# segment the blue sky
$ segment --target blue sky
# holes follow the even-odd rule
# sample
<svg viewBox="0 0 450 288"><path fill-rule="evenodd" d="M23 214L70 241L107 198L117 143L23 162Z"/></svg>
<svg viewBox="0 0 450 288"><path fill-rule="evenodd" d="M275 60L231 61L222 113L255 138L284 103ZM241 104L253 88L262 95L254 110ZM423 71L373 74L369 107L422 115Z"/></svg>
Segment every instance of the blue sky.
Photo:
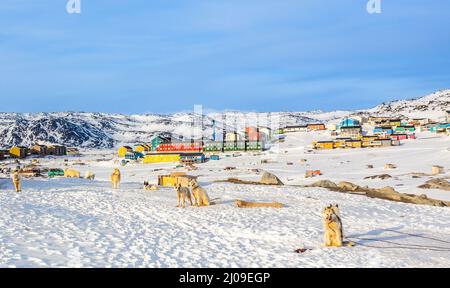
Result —
<svg viewBox="0 0 450 288"><path fill-rule="evenodd" d="M355 109L370 107L387 100L415 97L450 87L450 1L382 0L382 14L370 14L366 12L366 0L286 0L280 1L270 0L81 0L82 13L78 15L65 13L67 0L0 0L0 112L91 111L129 113L142 113L151 112L166 113L192 109L194 104L201 104L208 109L235 109L249 111L289 111Z"/></svg>

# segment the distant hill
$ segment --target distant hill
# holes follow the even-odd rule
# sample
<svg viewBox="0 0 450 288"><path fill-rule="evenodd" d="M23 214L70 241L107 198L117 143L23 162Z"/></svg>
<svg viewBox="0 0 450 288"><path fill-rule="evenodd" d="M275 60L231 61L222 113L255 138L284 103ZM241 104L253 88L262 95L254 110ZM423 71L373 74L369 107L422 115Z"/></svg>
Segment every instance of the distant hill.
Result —
<svg viewBox="0 0 450 288"><path fill-rule="evenodd" d="M268 126L274 128L287 125L335 121L355 113L385 115L403 115L409 117L425 117L436 119L444 116L446 110L450 110L450 90L443 90L420 98L383 103L371 109L358 111L340 111L324 112L320 111L306 112L287 112L255 113L232 111L217 113L209 113L201 118L193 113L179 113L168 115L155 114L135 115L96 113L72 112L44 113L0 113L0 147L5 148L14 145L23 145L27 146L37 143L51 143L83 148L111 148L123 144L145 143L153 135L163 132L172 134L178 138L200 137L200 133L207 138L211 138L213 133L213 118L215 121L216 133L219 137L224 126L228 130L233 130L236 126L240 131L247 125L255 125ZM203 123L202 129L200 124L198 129L192 128L194 123Z"/></svg>

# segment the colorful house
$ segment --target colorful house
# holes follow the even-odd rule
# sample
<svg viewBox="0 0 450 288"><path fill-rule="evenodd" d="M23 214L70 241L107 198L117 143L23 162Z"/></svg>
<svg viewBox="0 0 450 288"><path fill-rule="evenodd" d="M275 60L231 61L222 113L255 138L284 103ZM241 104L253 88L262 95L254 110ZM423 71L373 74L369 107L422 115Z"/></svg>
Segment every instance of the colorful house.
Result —
<svg viewBox="0 0 450 288"><path fill-rule="evenodd" d="M380 142L381 146L381 147L385 147L392 146L392 140L390 139L379 139L378 141Z"/></svg>
<svg viewBox="0 0 450 288"><path fill-rule="evenodd" d="M47 155L47 146L45 145L35 144L30 148L30 152L32 155L36 155L43 156Z"/></svg>
<svg viewBox="0 0 450 288"><path fill-rule="evenodd" d="M306 125L290 125L292 126L287 126L282 129L283 131L283 133L298 132L307 132L308 130L308 126Z"/></svg>
<svg viewBox="0 0 450 288"><path fill-rule="evenodd" d="M284 134L284 128L279 128L275 130L275 134Z"/></svg>
<svg viewBox="0 0 450 288"><path fill-rule="evenodd" d="M216 141L213 141L209 142L204 142L203 147L203 151L206 152L217 152L222 151L223 146L223 142Z"/></svg>
<svg viewBox="0 0 450 288"><path fill-rule="evenodd" d="M308 131L313 131L326 130L325 124L321 123L309 123L311 124L307 124L307 127Z"/></svg>
<svg viewBox="0 0 450 288"><path fill-rule="evenodd" d="M245 151L246 147L246 142L244 141L240 141L236 142L227 142L223 143L223 149L225 152L234 151Z"/></svg>
<svg viewBox="0 0 450 288"><path fill-rule="evenodd" d="M346 142L352 140L352 138L336 138L334 142L334 148L346 148L347 145Z"/></svg>
<svg viewBox="0 0 450 288"><path fill-rule="evenodd" d="M145 153L153 151L152 150L152 144L140 144L136 146L135 145L134 151L141 153Z"/></svg>
<svg viewBox="0 0 450 288"><path fill-rule="evenodd" d="M373 134L378 135L389 135L393 134L394 131L393 131L392 127L375 127L373 130Z"/></svg>
<svg viewBox="0 0 450 288"><path fill-rule="evenodd" d="M419 126L428 124L431 121L427 118L415 118L411 119L408 123L411 125Z"/></svg>
<svg viewBox="0 0 450 288"><path fill-rule="evenodd" d="M446 133L450 127L450 123L439 123L439 124L432 126L429 131L439 133Z"/></svg>
<svg viewBox="0 0 450 288"><path fill-rule="evenodd" d="M272 136L272 129L269 127L263 126L259 126L259 132L260 132L267 136L267 137L269 140Z"/></svg>
<svg viewBox="0 0 450 288"><path fill-rule="evenodd" d="M226 132L225 137L225 141L230 142L238 141L242 140L242 139L241 135L237 134L239 133L235 131L231 132Z"/></svg>
<svg viewBox="0 0 450 288"><path fill-rule="evenodd" d="M318 142L313 142L313 147L316 149L324 150L333 149L334 147L334 141L316 141Z"/></svg>
<svg viewBox="0 0 450 288"><path fill-rule="evenodd" d="M259 151L263 150L263 143L259 141L247 141L245 144L245 151Z"/></svg>
<svg viewBox="0 0 450 288"><path fill-rule="evenodd" d="M127 152L125 155L125 159L132 161L134 161L144 157L144 154L136 151L132 151L134 152Z"/></svg>
<svg viewBox="0 0 450 288"><path fill-rule="evenodd" d="M349 140L345 141L345 147L348 148L361 148L362 146L362 141L360 140Z"/></svg>
<svg viewBox="0 0 450 288"><path fill-rule="evenodd" d="M401 119L388 117L369 117L368 121L370 122L368 123L374 126L397 126L401 126Z"/></svg>
<svg viewBox="0 0 450 288"><path fill-rule="evenodd" d="M411 125L407 125L405 126L399 126L395 128L395 133L402 133L411 132L415 132L415 126Z"/></svg>
<svg viewBox="0 0 450 288"><path fill-rule="evenodd" d="M125 157L126 153L131 152L133 152L133 149L129 146L121 146L120 148L119 146L118 152L118 156L122 158Z"/></svg>
<svg viewBox="0 0 450 288"><path fill-rule="evenodd" d="M379 136L373 135L365 135L367 136L363 136L361 140L362 140L362 147L371 147L373 141L377 141L379 138Z"/></svg>
<svg viewBox="0 0 450 288"><path fill-rule="evenodd" d="M183 153L181 154L180 155L180 162L184 163L185 164L201 163L205 162L205 155L202 153Z"/></svg>
<svg viewBox="0 0 450 288"><path fill-rule="evenodd" d="M152 153L145 155L143 158L143 163L146 164L154 163L173 162L179 162L180 160L180 153Z"/></svg>
<svg viewBox="0 0 450 288"><path fill-rule="evenodd" d="M340 122L339 127L351 127L360 126L360 121L352 118L346 118Z"/></svg>
<svg viewBox="0 0 450 288"><path fill-rule="evenodd" d="M156 151L159 145L163 143L169 143L171 142L171 138L167 136L159 135L155 135L150 138L151 149L152 151Z"/></svg>
<svg viewBox="0 0 450 288"><path fill-rule="evenodd" d="M186 142L179 142L163 143L159 144L157 148L156 149L157 152L201 152L203 147L201 141L197 142L193 142L190 141Z"/></svg>
<svg viewBox="0 0 450 288"><path fill-rule="evenodd" d="M14 158L26 158L28 154L28 148L21 146L14 146L9 150L9 154Z"/></svg>
<svg viewBox="0 0 450 288"><path fill-rule="evenodd" d="M391 119L390 118L389 123L388 125L392 127L394 127L401 126L402 124L402 123L401 119Z"/></svg>
<svg viewBox="0 0 450 288"><path fill-rule="evenodd" d="M336 131L338 127L339 126L333 123L329 123L326 125L326 129L329 131Z"/></svg>
<svg viewBox="0 0 450 288"><path fill-rule="evenodd" d="M346 126L340 128L340 136L343 137L358 138L362 136L362 130L361 126Z"/></svg>
<svg viewBox="0 0 450 288"><path fill-rule="evenodd" d="M48 145L47 148L47 155L59 156L63 156L67 154L67 150L65 146L59 145Z"/></svg>
<svg viewBox="0 0 450 288"><path fill-rule="evenodd" d="M269 137L261 132L260 132L259 128L255 127L246 127L245 130L245 140L250 141L264 141Z"/></svg>

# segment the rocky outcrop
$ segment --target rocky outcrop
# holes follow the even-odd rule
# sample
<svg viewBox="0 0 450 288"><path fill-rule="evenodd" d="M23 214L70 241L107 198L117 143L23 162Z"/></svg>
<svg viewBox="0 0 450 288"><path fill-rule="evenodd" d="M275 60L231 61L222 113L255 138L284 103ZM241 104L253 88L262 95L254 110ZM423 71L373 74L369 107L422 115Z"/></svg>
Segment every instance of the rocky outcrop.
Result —
<svg viewBox="0 0 450 288"><path fill-rule="evenodd" d="M418 188L427 189L439 189L441 190L450 191L450 182L447 181L447 180L440 178L434 178L436 179L432 179L425 182L426 183L419 186L418 187Z"/></svg>
<svg viewBox="0 0 450 288"><path fill-rule="evenodd" d="M450 207L450 202L429 198L425 195L417 195L397 192L394 188L389 186L381 188L376 188L362 187L356 184L346 181L342 181L337 185L331 181L327 180L322 180L312 184L303 186L304 187L319 187L326 188L332 191L362 195L372 198L376 198L393 201L414 204L419 204L433 206L446 207ZM333 183L334 185L330 184Z"/></svg>
<svg viewBox="0 0 450 288"><path fill-rule="evenodd" d="M264 173L261 178L260 182L263 184L270 185L283 185L283 183L278 177L273 174L268 172L264 172Z"/></svg>

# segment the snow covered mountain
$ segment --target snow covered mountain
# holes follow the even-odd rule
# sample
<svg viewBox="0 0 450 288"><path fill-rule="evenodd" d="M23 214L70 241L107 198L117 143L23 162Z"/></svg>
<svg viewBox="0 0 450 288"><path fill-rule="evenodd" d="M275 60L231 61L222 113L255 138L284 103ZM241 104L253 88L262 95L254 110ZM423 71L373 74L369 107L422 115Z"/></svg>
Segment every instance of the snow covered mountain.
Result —
<svg viewBox="0 0 450 288"><path fill-rule="evenodd" d="M38 143L49 144L51 143L83 148L112 148L119 145L126 144L146 143L152 135L163 132L170 133L173 137L182 139L199 138L201 133L207 138L211 138L213 133L213 119L217 120L215 125L218 138L224 126L229 132L236 127L240 130L247 125L256 124L274 127L279 127L281 122L291 124L319 121L306 116L301 113L253 113L229 112L204 115L201 119L199 115L192 113L178 113L170 115L149 114L143 115L132 115L76 112L65 112L63 113L39 113L35 114L27 113L0 113L0 147L5 148L15 145L29 146Z"/></svg>
<svg viewBox="0 0 450 288"><path fill-rule="evenodd" d="M423 97L405 100L399 100L381 104L373 108L365 111L369 113L391 115L402 115L408 117L439 119L445 115L445 111L450 109L450 89L448 90L442 90Z"/></svg>
<svg viewBox="0 0 450 288"><path fill-rule="evenodd" d="M354 114L356 111L342 111L324 112L320 111L306 112L287 112L257 113L229 111L225 112L208 113L201 118L193 113L178 113L169 115L155 114L133 115L74 112L44 113L0 113L0 148L5 148L14 145L22 145L27 146L37 143L51 143L83 148L112 148L119 145L147 142L152 135L162 132L168 132L180 138L199 137L201 132L205 138L210 138L213 133L213 120L215 120L216 133L220 136L223 126L228 130L239 130L248 125L257 125L275 128L287 125L334 121L335 122L344 117ZM450 110L450 90L443 90L420 98L383 103L371 109L359 111L356 113L384 115L403 115L409 117L426 117L434 119L438 119L444 116L446 110Z"/></svg>

